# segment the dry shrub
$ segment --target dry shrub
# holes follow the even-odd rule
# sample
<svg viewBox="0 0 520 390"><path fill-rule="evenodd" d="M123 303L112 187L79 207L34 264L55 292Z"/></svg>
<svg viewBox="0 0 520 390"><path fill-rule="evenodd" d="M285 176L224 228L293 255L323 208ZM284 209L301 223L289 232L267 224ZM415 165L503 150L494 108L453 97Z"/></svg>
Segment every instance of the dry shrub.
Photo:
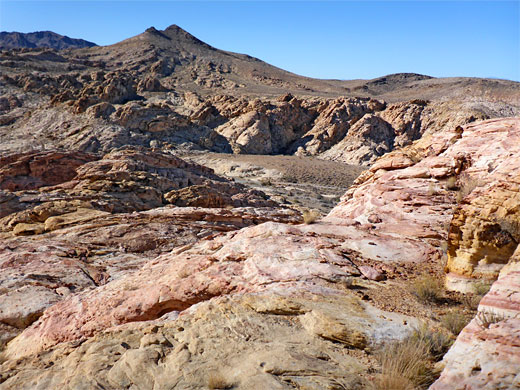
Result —
<svg viewBox="0 0 520 390"><path fill-rule="evenodd" d="M468 315L459 310L452 310L446 314L441 317L441 322L442 326L452 333L453 335L457 336L468 323L472 319Z"/></svg>
<svg viewBox="0 0 520 390"><path fill-rule="evenodd" d="M478 326L482 328L483 329L488 329L490 325L500 322L504 320L505 320L505 316L491 311L482 311L477 314L476 319Z"/></svg>
<svg viewBox="0 0 520 390"><path fill-rule="evenodd" d="M476 188L484 185L486 183L481 180L473 178L467 174L460 175L459 191L457 195L457 202L460 202Z"/></svg>
<svg viewBox="0 0 520 390"><path fill-rule="evenodd" d="M448 190L452 190L450 191L456 190L458 189L457 180L458 179L454 176L452 176L448 178L445 183L445 188Z"/></svg>
<svg viewBox="0 0 520 390"><path fill-rule="evenodd" d="M318 218L319 217L319 213L315 210L304 210L303 213L303 219L305 224L311 224L315 222Z"/></svg>
<svg viewBox="0 0 520 390"><path fill-rule="evenodd" d="M439 191L439 189L436 184L432 183L429 183L427 195L430 196L437 195Z"/></svg>
<svg viewBox="0 0 520 390"><path fill-rule="evenodd" d="M214 372L209 375L208 380L208 388L213 390L214 389L231 389L234 387L234 383L227 380L226 379L222 374L218 372Z"/></svg>
<svg viewBox="0 0 520 390"><path fill-rule="evenodd" d="M444 291L444 286L441 280L432 277L427 275L424 275L417 278L412 284L411 288L411 292L421 303L426 304L434 304L438 303L443 299Z"/></svg>
<svg viewBox="0 0 520 390"><path fill-rule="evenodd" d="M409 339L413 340L421 344L425 345L428 350L430 359L437 361L441 359L448 350L454 340L444 332L434 330L425 323L423 322L415 329L409 337Z"/></svg>
<svg viewBox="0 0 520 390"><path fill-rule="evenodd" d="M475 293L469 293L465 294L461 301L464 306L468 309L472 311L478 310L477 309L480 301L487 293L490 289L491 285L481 282L474 285Z"/></svg>
<svg viewBox="0 0 520 390"><path fill-rule="evenodd" d="M376 379L373 388L375 390L385 390L404 389L415 390L420 386L429 382L428 377L428 363L425 357L428 353L427 346L415 340L407 339L400 342L395 342L386 346L377 354L377 358L381 365L381 373Z"/></svg>
<svg viewBox="0 0 520 390"><path fill-rule="evenodd" d="M406 339L386 345L378 352L376 356L381 365L381 373L371 385L372 390L418 390L427 388L436 378L438 374L435 372L433 362L440 360L451 344L451 340L442 333L434 331L425 324L422 324Z"/></svg>

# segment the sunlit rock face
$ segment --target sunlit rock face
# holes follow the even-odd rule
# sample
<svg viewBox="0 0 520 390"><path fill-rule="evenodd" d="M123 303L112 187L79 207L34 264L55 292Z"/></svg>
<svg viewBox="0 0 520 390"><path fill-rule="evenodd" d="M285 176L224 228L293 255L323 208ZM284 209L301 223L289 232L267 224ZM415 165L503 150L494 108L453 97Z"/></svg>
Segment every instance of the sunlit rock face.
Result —
<svg viewBox="0 0 520 390"><path fill-rule="evenodd" d="M0 265L2 272L0 279L0 320L2 324L1 345L38 319L46 308L76 293L101 286L139 268L149 260L176 247L193 243L205 237L269 221L297 223L302 219L298 212L278 206L259 191L254 191L215 175L210 169L184 161L171 155L142 149L126 149L112 152L103 156L82 153L52 151L16 154L0 159L2 217L0 221Z"/></svg>
<svg viewBox="0 0 520 390"><path fill-rule="evenodd" d="M520 384L520 269L519 254L517 250L508 264L502 268L499 278L492 286L490 291L482 300L479 306L479 313L462 332L443 360L444 368L441 376L430 389L435 390L494 389L516 389Z"/></svg>
<svg viewBox="0 0 520 390"><path fill-rule="evenodd" d="M88 226L111 236L112 263L106 262L101 270L83 259L103 255L103 251L79 254L77 260L66 263L83 267L89 275L74 294L52 286L52 295L40 294L42 301L34 315L5 313L11 329L26 329L9 343L2 355L8 359L1 370L3 388L27 388L27 383L75 388L84 380L112 390L127 386L156 386L205 387L217 370L238 388L255 388L251 385L284 389L284 377L316 390L337 380L344 388L362 388L365 363L359 356L371 344L404 337L417 322L414 318L379 308L364 300L352 287L371 270L385 276L394 265L412 264L418 267L442 260L442 241L449 238L449 278L459 277L454 262L457 213L473 204L469 200L487 194L486 208L501 193L515 187L500 184L506 169L503 160L510 159L510 171L515 169L516 143L505 142L520 136L519 119L504 119L428 134L406 148L387 154L363 174L326 218L309 225L290 225L301 220L293 213L275 207L256 193L246 192L201 167L143 150L117 151L76 168L76 180L37 189L41 191L96 191L106 201L118 207L116 211L83 206L41 221L22 210L4 217L9 237L64 238L89 237ZM495 308L511 318L516 314L517 277L516 262L512 260L481 304L481 308ZM511 383L517 361L506 354L516 354L516 320L512 318L489 325L482 335L495 331L502 322L508 329L490 335L491 350L499 339L505 346L501 373L494 383ZM255 208L206 211L211 209L172 207L169 203L207 200L208 205L220 204L215 199L225 193L230 202L249 201ZM173 223L188 222L195 238L178 239L176 248L159 243L155 238ZM464 366L462 357L467 351L453 359L446 355L446 370L436 386L451 376L453 360ZM479 179L483 183L464 195L461 190L467 177ZM482 358L481 372L490 373L498 363L490 351L488 363ZM137 181L140 187L150 186L154 191L127 195L121 188L135 188ZM454 348L475 333L473 321L457 340ZM208 179L212 186L229 185L229 191L219 190L217 194L201 187ZM308 379L318 359L324 373ZM207 221L205 233L195 228L198 218ZM191 178L185 186L169 184L187 176ZM116 264L126 264L132 257L136 265L125 269ZM22 302L23 288L10 298ZM31 230L13 230L24 222ZM511 215L497 207L499 217ZM512 211L505 199L499 206ZM265 212L255 203L264 200ZM338 345L356 352L346 354ZM223 360L235 362L232 366L222 364ZM486 218L491 219L495 216L490 210Z"/></svg>

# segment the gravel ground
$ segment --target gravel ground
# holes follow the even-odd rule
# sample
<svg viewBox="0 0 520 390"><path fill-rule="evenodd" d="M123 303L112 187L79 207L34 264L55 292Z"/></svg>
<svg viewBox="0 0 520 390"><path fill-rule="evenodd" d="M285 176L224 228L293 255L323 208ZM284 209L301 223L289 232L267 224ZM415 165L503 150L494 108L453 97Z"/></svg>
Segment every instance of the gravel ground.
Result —
<svg viewBox="0 0 520 390"><path fill-rule="evenodd" d="M210 153L199 153L181 156L214 169L216 173L231 178L248 186L262 190L280 203L300 209L314 209L324 215L330 211L353 182L366 168L358 166L323 160L311 157L258 155L241 155Z"/></svg>

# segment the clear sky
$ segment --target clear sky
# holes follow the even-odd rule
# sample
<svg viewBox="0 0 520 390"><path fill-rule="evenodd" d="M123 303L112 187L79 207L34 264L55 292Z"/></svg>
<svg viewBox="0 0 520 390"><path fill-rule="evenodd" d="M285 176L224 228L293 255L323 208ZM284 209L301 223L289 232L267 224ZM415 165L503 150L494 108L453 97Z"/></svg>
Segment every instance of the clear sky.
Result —
<svg viewBox="0 0 520 390"><path fill-rule="evenodd" d="M81 38L103 45L111 44L140 33L150 26L163 29L172 24L177 24L200 39L218 48L252 55L281 68L309 77L346 79L373 78L391 73L414 72L440 77L459 76L494 77L520 81L520 1L293 1L85 1L16 1L0 0L0 30L27 32L49 30L75 38Z"/></svg>

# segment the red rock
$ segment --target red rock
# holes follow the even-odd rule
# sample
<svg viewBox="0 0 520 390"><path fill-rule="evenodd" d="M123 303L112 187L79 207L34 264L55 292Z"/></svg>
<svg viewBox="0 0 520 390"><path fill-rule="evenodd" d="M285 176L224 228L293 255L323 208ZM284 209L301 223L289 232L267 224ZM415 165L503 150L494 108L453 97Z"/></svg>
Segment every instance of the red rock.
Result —
<svg viewBox="0 0 520 390"><path fill-rule="evenodd" d="M359 267L359 269L362 275L366 277L367 279L377 281L385 280L386 276L381 272L372 267L363 265Z"/></svg>

